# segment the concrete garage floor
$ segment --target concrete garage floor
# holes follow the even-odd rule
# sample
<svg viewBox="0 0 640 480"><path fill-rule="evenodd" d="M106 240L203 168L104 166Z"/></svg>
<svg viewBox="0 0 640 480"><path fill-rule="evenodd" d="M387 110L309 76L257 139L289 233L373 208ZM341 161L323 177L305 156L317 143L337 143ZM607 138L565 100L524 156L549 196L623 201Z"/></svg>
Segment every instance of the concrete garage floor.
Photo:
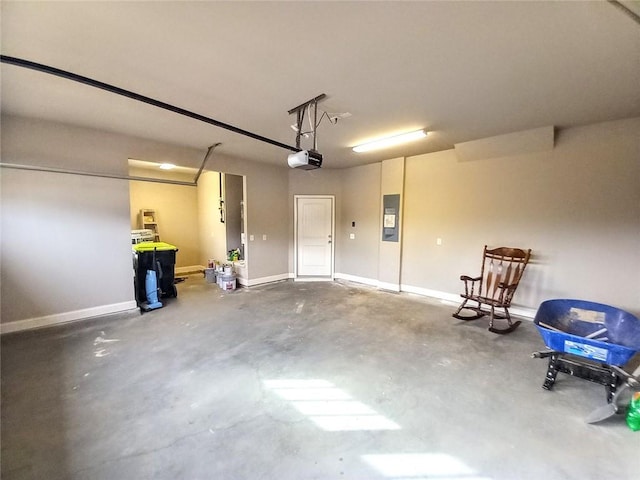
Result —
<svg viewBox="0 0 640 480"><path fill-rule="evenodd" d="M422 297L389 293L348 283L278 283L225 293L195 276L178 285L179 297L160 310L145 314L112 316L43 330L5 335L2 339L2 479L274 479L441 480L586 479L638 479L640 435L629 430L620 416L598 425L587 425L583 418L605 401L604 387L561 374L553 392L542 390L547 360L530 359L531 352L545 348L530 321L508 336L489 334L485 320L465 324L450 317L454 308Z"/></svg>

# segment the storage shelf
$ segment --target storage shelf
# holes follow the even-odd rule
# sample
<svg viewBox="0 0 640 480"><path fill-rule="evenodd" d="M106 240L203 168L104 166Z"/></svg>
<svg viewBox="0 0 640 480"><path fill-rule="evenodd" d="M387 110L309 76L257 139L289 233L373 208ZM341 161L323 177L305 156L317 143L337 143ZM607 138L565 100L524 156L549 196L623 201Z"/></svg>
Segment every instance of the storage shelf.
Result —
<svg viewBox="0 0 640 480"><path fill-rule="evenodd" d="M140 229L152 230L154 237L154 241L159 241L160 237L156 211L153 209L140 209L139 216L138 220Z"/></svg>

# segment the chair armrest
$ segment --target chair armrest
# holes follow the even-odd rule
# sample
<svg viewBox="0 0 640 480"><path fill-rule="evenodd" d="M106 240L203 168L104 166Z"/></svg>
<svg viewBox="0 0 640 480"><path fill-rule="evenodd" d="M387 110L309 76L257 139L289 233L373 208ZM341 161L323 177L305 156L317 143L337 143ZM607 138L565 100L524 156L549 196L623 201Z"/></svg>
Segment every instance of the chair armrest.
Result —
<svg viewBox="0 0 640 480"><path fill-rule="evenodd" d="M482 277L470 277L466 275L461 275L460 280L464 282L464 288L465 292L462 296L467 298L474 295L474 291L476 287L476 282L481 281Z"/></svg>
<svg viewBox="0 0 640 480"><path fill-rule="evenodd" d="M460 278L461 281L472 281L472 282L481 280L482 277L470 277L466 275L461 275Z"/></svg>
<svg viewBox="0 0 640 480"><path fill-rule="evenodd" d="M498 284L498 288L505 290L515 290L518 285L517 283L508 285L503 282L501 282Z"/></svg>

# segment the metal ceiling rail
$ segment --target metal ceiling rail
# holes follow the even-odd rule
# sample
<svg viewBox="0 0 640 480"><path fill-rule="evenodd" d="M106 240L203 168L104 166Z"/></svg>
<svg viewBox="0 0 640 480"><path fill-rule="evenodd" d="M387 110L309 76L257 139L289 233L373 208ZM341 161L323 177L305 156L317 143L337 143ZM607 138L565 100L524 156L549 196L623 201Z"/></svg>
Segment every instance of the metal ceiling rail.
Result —
<svg viewBox="0 0 640 480"><path fill-rule="evenodd" d="M277 141L211 118L140 94L87 77L53 67L12 56L0 55L0 62L33 70L49 74L77 82L113 93L144 103L204 122L254 139L266 143L288 150L296 152L301 150L300 149Z"/></svg>
<svg viewBox="0 0 640 480"><path fill-rule="evenodd" d="M138 181L143 181L159 183L165 183L177 185L192 186L197 186L194 182L181 181L148 177L143 177L94 172L90 172L59 168L7 163L0 163L0 167L4 168L44 172L68 174L95 177L116 179Z"/></svg>
<svg viewBox="0 0 640 480"><path fill-rule="evenodd" d="M214 149L222 143L215 143L209 147L201 165L193 181L189 182L176 180L157 178L115 174L94 172L90 172L52 167L19 164L7 163L0 163L0 167L4 168L22 170L78 175L83 176L106 178L134 181L139 181L196 187L200 176L207 162L212 154Z"/></svg>
<svg viewBox="0 0 640 480"><path fill-rule="evenodd" d="M640 24L640 15L628 7L617 0L607 0L610 4L619 9L637 23Z"/></svg>

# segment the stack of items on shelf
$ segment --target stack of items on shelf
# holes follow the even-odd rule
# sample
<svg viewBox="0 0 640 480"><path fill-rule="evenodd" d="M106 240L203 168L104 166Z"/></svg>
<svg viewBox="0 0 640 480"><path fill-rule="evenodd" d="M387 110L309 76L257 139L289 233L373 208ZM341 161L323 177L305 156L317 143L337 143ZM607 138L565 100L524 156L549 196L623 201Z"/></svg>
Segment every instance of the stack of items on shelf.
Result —
<svg viewBox="0 0 640 480"><path fill-rule="evenodd" d="M153 231L149 229L138 229L131 231L131 239L132 239L131 243L135 245L136 244L144 242L153 242L155 237Z"/></svg>

